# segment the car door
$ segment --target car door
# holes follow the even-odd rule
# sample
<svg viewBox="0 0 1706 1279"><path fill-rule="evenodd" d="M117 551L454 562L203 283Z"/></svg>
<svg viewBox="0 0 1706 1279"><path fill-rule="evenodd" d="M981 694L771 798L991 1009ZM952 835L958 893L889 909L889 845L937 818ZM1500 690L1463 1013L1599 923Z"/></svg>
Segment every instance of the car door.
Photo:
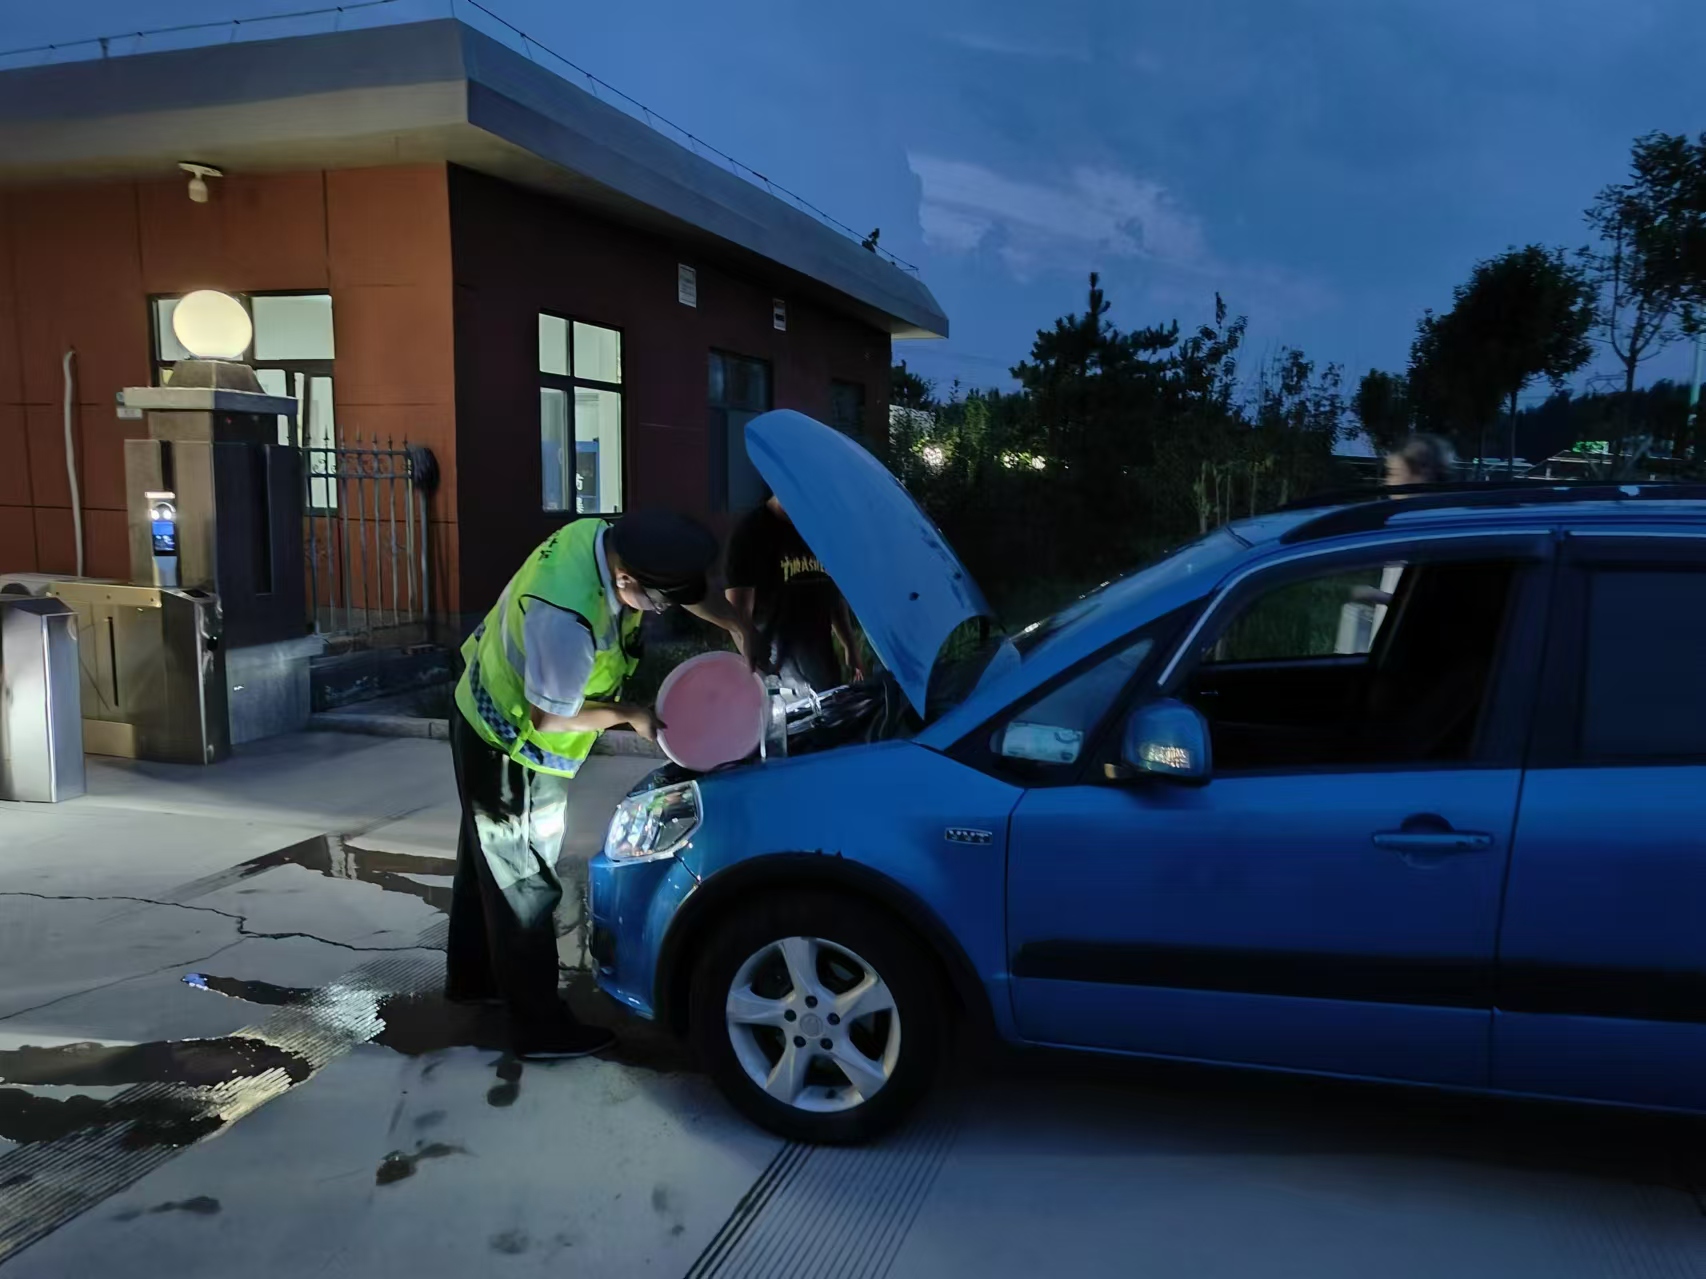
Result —
<svg viewBox="0 0 1706 1279"><path fill-rule="evenodd" d="M1572 535L1567 545L1530 769L1521 803L1501 938L1494 1038L1494 1081L1499 1086L1524 1092L1706 1109L1706 539L1620 535Z"/></svg>
<svg viewBox="0 0 1706 1279"><path fill-rule="evenodd" d="M1176 693L1199 704L1230 764L1199 789L1154 779L1113 784L1088 767L1070 783L1029 789L1010 826L1008 924L1015 1020L1026 1039L1054 1044L1473 1086L1487 1083L1491 972L1507 847L1516 811L1523 732L1532 698L1551 540L1529 532L1502 538L1462 538L1292 558L1231 586L1156 683L1135 698ZM1477 635L1482 667L1459 744L1412 750L1367 735L1395 705L1384 682L1397 675L1428 681L1430 635L1445 670L1453 633ZM1369 654L1337 653L1342 603L1352 584L1377 582L1392 560L1405 561L1405 580ZM1311 603L1264 622L1260 609L1289 591ZM1450 703L1450 689L1412 688L1412 704Z"/></svg>

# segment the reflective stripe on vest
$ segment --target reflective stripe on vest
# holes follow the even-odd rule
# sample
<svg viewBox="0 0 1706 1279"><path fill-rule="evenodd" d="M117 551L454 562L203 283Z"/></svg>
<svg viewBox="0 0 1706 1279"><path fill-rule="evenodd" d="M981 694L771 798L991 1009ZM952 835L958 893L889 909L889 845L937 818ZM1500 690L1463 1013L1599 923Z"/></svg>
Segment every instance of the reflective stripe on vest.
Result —
<svg viewBox="0 0 1706 1279"><path fill-rule="evenodd" d="M587 623L594 641L594 663L582 696L593 701L614 701L638 662L629 652L642 618L628 609L613 616L597 563L597 538L605 523L585 518L561 528L526 560L505 588L496 605L463 647L466 669L455 693L459 709L484 739L518 761L539 770L573 776L599 736L597 732L545 732L532 727L525 692L525 611L535 602L572 611Z"/></svg>

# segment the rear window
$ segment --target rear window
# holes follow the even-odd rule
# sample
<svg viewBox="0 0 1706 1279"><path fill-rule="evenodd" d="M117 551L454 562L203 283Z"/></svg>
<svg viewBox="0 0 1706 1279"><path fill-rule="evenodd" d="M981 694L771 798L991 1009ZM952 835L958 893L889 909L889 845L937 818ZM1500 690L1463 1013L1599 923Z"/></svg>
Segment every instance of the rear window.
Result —
<svg viewBox="0 0 1706 1279"><path fill-rule="evenodd" d="M1582 692L1581 753L1588 758L1603 760L1706 759L1706 571L1604 569L1590 575L1586 662Z"/></svg>

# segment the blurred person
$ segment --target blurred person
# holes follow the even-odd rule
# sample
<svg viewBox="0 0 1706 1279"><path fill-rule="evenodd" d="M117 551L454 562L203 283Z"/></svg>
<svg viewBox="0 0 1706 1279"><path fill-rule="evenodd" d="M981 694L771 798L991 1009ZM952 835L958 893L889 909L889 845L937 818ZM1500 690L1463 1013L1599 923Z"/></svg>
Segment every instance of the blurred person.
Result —
<svg viewBox="0 0 1706 1279"><path fill-rule="evenodd" d="M522 1058L575 1057L598 1051L614 1041L609 1031L579 1023L559 997L555 913L563 891L556 871L573 779L601 732L625 723L651 741L661 726L651 708L621 700L623 686L639 662L641 617L679 605L730 632L744 653L756 642L725 601L710 592L707 577L718 552L716 537L692 519L663 510L629 514L614 524L586 517L563 526L528 556L462 650L466 666L456 688L451 743L462 816L449 925L445 995L456 1002L502 1002L508 1009L512 1050Z"/></svg>
<svg viewBox="0 0 1706 1279"><path fill-rule="evenodd" d="M1385 456L1385 485L1398 486L1446 483L1454 477L1456 464L1455 453L1450 443L1441 436L1425 433L1415 433L1403 445Z"/></svg>
<svg viewBox="0 0 1706 1279"><path fill-rule="evenodd" d="M778 499L768 492L765 500L741 520L729 540L726 564L726 596L738 616L756 632L760 660L779 675L782 686L797 692L822 692L845 683L835 641L839 640L855 681L866 677L860 644L849 606L813 551L808 547Z"/></svg>
<svg viewBox="0 0 1706 1279"><path fill-rule="evenodd" d="M1401 447L1385 455L1383 483L1388 487L1407 487L1450 482L1455 473L1456 459L1452 445L1441 436L1425 433L1411 434ZM1384 567L1379 586L1358 586L1351 591L1351 602L1342 609L1336 651L1342 653L1368 652L1392 602L1404 570L1404 564L1395 564Z"/></svg>

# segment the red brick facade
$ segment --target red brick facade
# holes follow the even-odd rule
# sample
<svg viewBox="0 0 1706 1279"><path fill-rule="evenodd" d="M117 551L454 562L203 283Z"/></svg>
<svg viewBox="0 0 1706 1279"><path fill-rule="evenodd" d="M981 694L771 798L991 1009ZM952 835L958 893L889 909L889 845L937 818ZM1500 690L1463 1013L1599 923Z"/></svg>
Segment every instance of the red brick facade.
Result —
<svg viewBox="0 0 1706 1279"><path fill-rule="evenodd" d="M771 362L774 404L826 417L832 379L864 384L868 427L881 432L889 365L888 334L801 298L788 297L788 331L772 327L772 299L786 290L758 283L706 253L582 213L561 202L459 169L435 165L229 177L214 181L208 204L192 204L180 179L0 190L0 571L71 573L75 558L63 439L61 358L76 350L74 426L84 517L87 573L123 579L128 574L122 444L139 426L115 417L115 392L150 381L148 296L210 287L235 292L326 289L332 295L336 340L336 414L344 436L407 438L435 451L442 477L432 510L435 605L440 613L480 612L519 558L561 518L540 511L537 313L549 309L624 331L627 505L669 504L708 515L707 359L715 348ZM698 269L699 306L686 308L675 299L678 262Z"/></svg>

